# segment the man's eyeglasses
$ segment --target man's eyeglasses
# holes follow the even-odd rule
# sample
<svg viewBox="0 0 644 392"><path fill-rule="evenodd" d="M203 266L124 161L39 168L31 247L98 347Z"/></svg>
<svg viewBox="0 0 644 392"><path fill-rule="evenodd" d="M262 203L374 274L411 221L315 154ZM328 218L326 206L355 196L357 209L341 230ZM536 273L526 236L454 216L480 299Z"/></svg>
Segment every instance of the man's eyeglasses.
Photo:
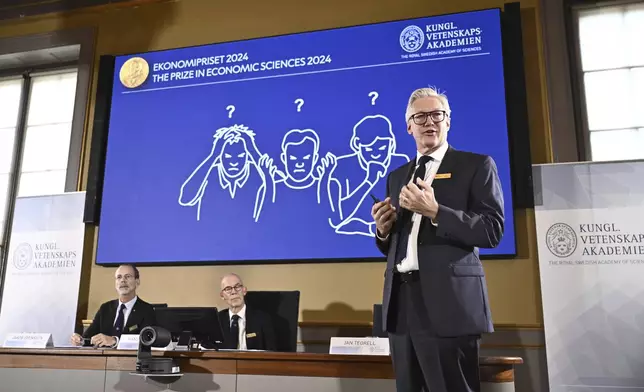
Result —
<svg viewBox="0 0 644 392"><path fill-rule="evenodd" d="M425 112L419 112L409 117L417 125L425 125L427 122L427 118L431 119L433 123L438 123L443 122L447 115L445 110L435 110L437 111Z"/></svg>
<svg viewBox="0 0 644 392"><path fill-rule="evenodd" d="M226 294L230 294L234 291L233 290L236 292L240 292L243 288L243 285L239 284L238 284L233 287L229 286L225 287L222 291L226 293Z"/></svg>
<svg viewBox="0 0 644 392"><path fill-rule="evenodd" d="M125 275L119 275L114 278L118 281L122 279L128 280L133 280L135 277L133 275L127 274Z"/></svg>

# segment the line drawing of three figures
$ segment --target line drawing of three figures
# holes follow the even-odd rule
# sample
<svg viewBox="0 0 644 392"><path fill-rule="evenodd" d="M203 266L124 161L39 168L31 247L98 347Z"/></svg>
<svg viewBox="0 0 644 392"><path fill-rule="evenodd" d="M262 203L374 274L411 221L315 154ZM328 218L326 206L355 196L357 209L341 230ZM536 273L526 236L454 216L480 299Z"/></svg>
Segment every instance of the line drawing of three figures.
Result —
<svg viewBox="0 0 644 392"><path fill-rule="evenodd" d="M409 156L396 152L396 141L390 120L385 115L366 115L355 124L349 143L352 153L337 156L330 152L320 157L320 138L313 129L292 129L283 136L279 161L281 165L276 164L276 160L260 152L255 142L255 132L244 125L238 124L218 129L213 136L213 144L210 153L187 178L181 186L178 203L182 206L197 208L196 219L200 221L202 201L209 187L218 187L218 191L224 190L233 200L245 186L256 186L253 214L254 221L258 223L265 203L275 203L282 191L296 191L317 189L317 205L327 204L330 212L328 223L337 234L375 236L375 223L370 214L372 202L370 193L384 190L384 184L380 182L390 170L409 162Z"/></svg>

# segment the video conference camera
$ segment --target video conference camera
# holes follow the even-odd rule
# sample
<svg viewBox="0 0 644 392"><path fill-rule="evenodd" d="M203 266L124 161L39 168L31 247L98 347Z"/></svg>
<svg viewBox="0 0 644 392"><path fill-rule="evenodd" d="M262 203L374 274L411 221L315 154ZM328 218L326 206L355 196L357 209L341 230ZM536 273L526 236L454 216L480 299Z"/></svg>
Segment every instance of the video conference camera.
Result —
<svg viewBox="0 0 644 392"><path fill-rule="evenodd" d="M152 357L151 347L161 348L168 346L172 340L172 334L167 330L158 326L149 326L142 329L139 336L139 343L137 355L136 369L136 373L140 374L157 375L170 375L177 374L181 371L178 364L173 358L161 357Z"/></svg>

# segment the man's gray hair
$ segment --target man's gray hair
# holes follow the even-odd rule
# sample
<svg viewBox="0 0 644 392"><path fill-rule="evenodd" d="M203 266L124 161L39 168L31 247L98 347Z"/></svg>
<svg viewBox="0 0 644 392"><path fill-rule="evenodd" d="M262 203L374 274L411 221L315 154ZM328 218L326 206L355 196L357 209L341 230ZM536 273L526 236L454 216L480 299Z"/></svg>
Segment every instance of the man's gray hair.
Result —
<svg viewBox="0 0 644 392"><path fill-rule="evenodd" d="M405 116L405 122L407 123L412 115L414 114L412 104L417 100L423 98L430 97L434 97L440 100L442 104L448 115L450 115L451 111L448 99L446 95L437 88L431 87L426 87L414 90L411 94L408 102L406 111Z"/></svg>
<svg viewBox="0 0 644 392"><path fill-rule="evenodd" d="M224 282L222 281L229 277L236 277L243 286L243 282L242 277L235 273L230 272L232 273L228 273L221 278L220 282Z"/></svg>

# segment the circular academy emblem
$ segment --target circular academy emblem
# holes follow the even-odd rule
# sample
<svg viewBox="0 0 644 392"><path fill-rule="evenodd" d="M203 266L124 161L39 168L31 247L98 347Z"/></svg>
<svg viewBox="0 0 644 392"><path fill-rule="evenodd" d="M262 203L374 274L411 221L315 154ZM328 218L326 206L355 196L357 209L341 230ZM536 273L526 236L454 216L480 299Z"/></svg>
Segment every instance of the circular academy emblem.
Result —
<svg viewBox="0 0 644 392"><path fill-rule="evenodd" d="M122 84L127 88L136 88L143 84L147 79L149 75L149 65L146 60L140 57L134 57L127 60L122 66L119 73L119 78Z"/></svg>
<svg viewBox="0 0 644 392"><path fill-rule="evenodd" d="M424 41L424 34L422 29L414 25L410 25L403 30L400 35L400 44L403 50L409 53L415 52L422 48Z"/></svg>
<svg viewBox="0 0 644 392"><path fill-rule="evenodd" d="M15 248L13 255L13 263L16 268L22 270L26 269L31 263L33 259L33 250L31 246L27 243L21 243Z"/></svg>
<svg viewBox="0 0 644 392"><path fill-rule="evenodd" d="M558 257L563 258L571 256L577 248L577 236L572 227L564 223L556 223L549 228L546 234L546 243L548 248L552 254Z"/></svg>

